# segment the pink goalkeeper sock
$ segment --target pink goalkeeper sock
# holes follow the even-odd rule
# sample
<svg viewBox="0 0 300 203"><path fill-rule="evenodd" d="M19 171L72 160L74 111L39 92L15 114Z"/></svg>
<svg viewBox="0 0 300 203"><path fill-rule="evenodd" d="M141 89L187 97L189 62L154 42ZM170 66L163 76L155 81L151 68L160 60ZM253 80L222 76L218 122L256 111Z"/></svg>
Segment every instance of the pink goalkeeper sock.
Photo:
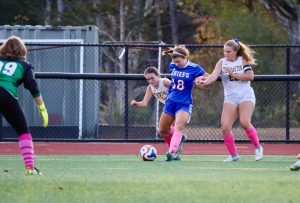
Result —
<svg viewBox="0 0 300 203"><path fill-rule="evenodd" d="M255 128L254 127L247 130L245 130L245 131L247 135L251 141L255 148L256 149L260 146L259 141L257 134L257 132Z"/></svg>
<svg viewBox="0 0 300 203"><path fill-rule="evenodd" d="M168 136L166 137L164 137L164 139L167 144L168 148L170 147L170 143L174 132L174 126L171 126L169 132Z"/></svg>
<svg viewBox="0 0 300 203"><path fill-rule="evenodd" d="M230 131L224 138L224 143L226 146L231 156L232 155L237 155L237 151L236 149L234 137L232 132Z"/></svg>
<svg viewBox="0 0 300 203"><path fill-rule="evenodd" d="M173 153L177 150L182 138L182 132L180 131L174 131L174 133L172 137L169 149L169 152Z"/></svg>
<svg viewBox="0 0 300 203"><path fill-rule="evenodd" d="M34 166L34 154L32 138L31 134L26 133L28 134L23 134L19 136L19 148L23 157L24 164L26 168L33 168Z"/></svg>

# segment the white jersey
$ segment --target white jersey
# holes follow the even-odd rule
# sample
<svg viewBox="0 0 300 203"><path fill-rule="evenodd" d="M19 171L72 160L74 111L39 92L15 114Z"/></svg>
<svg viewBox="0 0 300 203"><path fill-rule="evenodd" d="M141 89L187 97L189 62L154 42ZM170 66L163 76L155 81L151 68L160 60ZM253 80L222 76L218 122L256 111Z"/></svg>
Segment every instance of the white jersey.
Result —
<svg viewBox="0 0 300 203"><path fill-rule="evenodd" d="M227 60L226 59L226 58L221 59L222 61L222 66L221 77L224 88L224 96L236 96L238 97L243 95L249 92L253 92L253 94L254 94L250 81L242 81L231 78L226 70L227 67L233 68L233 73L238 74L244 74L246 69L247 70L251 69L250 66L243 66L243 59L240 55L237 60L232 62Z"/></svg>
<svg viewBox="0 0 300 203"><path fill-rule="evenodd" d="M169 88L165 86L164 87L163 80L166 78L160 78L159 81L159 86L160 87L156 88L151 85L150 85L153 96L157 98L161 103L165 104L166 99L167 99Z"/></svg>

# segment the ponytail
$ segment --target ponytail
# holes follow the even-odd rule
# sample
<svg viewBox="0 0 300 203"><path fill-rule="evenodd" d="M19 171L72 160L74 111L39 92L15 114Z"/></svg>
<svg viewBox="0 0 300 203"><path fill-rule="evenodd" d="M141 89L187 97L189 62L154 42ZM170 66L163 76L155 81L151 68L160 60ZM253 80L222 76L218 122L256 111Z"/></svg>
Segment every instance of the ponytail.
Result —
<svg viewBox="0 0 300 203"><path fill-rule="evenodd" d="M233 50L237 52L237 56L241 56L246 60L249 65L256 65L256 59L254 57L255 51L253 50L249 47L243 43L237 40L239 39L235 38L234 39L227 41L224 45L224 46L228 46L233 48Z"/></svg>
<svg viewBox="0 0 300 203"><path fill-rule="evenodd" d="M162 51L162 55L165 56L165 55L169 55L173 58L180 57L184 58L188 58L189 56L189 50L184 46L186 45L176 45L175 47L166 49Z"/></svg>

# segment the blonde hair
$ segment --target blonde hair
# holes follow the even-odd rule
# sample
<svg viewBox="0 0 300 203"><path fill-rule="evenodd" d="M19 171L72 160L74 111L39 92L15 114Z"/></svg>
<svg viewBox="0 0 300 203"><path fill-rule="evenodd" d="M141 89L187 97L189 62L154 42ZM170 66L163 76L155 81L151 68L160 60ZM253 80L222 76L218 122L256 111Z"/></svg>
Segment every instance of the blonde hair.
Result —
<svg viewBox="0 0 300 203"><path fill-rule="evenodd" d="M239 41L236 39L231 39L233 40L228 40L224 45L224 46L228 46L233 48L233 50L237 52L237 56L241 56L246 60L249 65L256 65L256 59L254 57L255 51L253 50L249 47L243 43Z"/></svg>
<svg viewBox="0 0 300 203"><path fill-rule="evenodd" d="M189 50L184 46L186 45L175 45L175 47L166 49L167 50L163 50L162 53L163 57L165 55L169 55L173 58L180 57L184 58L188 58L189 56Z"/></svg>
<svg viewBox="0 0 300 203"><path fill-rule="evenodd" d="M23 41L19 37L15 36L9 36L11 37L7 38L5 42L1 45L0 50L0 56L5 57L3 58L21 59L25 59L27 54L27 49Z"/></svg>

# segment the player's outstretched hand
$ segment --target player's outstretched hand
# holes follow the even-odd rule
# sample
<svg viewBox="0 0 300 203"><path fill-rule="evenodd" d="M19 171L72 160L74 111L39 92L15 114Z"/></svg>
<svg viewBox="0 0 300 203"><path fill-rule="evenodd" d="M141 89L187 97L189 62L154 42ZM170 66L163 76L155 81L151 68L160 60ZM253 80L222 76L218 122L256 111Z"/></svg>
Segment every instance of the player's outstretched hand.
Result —
<svg viewBox="0 0 300 203"><path fill-rule="evenodd" d="M137 105L137 101L133 100L131 102L131 106L136 106Z"/></svg>
<svg viewBox="0 0 300 203"><path fill-rule="evenodd" d="M199 78L198 76L195 80L195 83L197 86L202 87L205 85L205 81L207 78L208 77L201 76Z"/></svg>

